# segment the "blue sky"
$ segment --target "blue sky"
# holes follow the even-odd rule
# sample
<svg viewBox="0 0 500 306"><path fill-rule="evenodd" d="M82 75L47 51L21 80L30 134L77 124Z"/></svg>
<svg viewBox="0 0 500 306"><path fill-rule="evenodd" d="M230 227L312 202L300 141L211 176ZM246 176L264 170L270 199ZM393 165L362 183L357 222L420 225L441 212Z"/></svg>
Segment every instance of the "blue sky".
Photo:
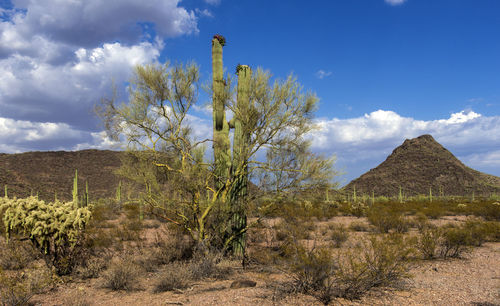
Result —
<svg viewBox="0 0 500 306"><path fill-rule="evenodd" d="M339 180L344 183L375 167L406 139L429 133L471 168L500 176L500 0L359 0L303 1L160 0L84 1L27 0L11 1L0 0L0 152L18 152L40 150L70 150L111 147L91 109L104 96L109 95L112 79L124 85L134 65L169 60L176 62L196 61L200 66L203 81L208 80L211 74L210 41L215 32L224 35L228 41L224 51L224 65L231 74L238 63L267 69L281 79L293 72L305 89L315 92L321 100L316 120L322 129L311 134L314 151L338 155L337 167L347 173ZM209 126L209 117L202 111L192 113L201 130ZM208 101L208 97L201 93L200 105Z"/></svg>

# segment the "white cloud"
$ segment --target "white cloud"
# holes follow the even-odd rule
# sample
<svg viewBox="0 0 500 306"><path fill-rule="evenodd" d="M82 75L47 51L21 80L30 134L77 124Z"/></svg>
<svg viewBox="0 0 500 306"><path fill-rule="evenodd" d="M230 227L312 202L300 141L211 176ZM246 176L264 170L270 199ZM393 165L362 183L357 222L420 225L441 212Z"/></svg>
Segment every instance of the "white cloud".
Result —
<svg viewBox="0 0 500 306"><path fill-rule="evenodd" d="M320 70L316 72L315 75L317 78L322 79L331 75L333 74L331 73L333 72L329 71Z"/></svg>
<svg viewBox="0 0 500 306"><path fill-rule="evenodd" d="M14 38L21 43L29 42L35 37L40 36L57 43L90 48L96 47L105 41L114 41L118 40L129 43L138 43L144 35L140 24L146 22L153 23L157 32L164 37L169 37L198 32L197 25L197 20L194 12L178 6L180 0L151 0L147 1L135 0L106 1L96 0L74 0L70 1L50 0L28 0L14 2L17 9L22 9L12 15L9 22L2 22L0 29L2 34L1 46L10 46L5 44L10 39ZM22 45L16 49L25 50Z"/></svg>
<svg viewBox="0 0 500 306"><path fill-rule="evenodd" d="M3 110L3 115L15 119L57 122L78 123L82 124L90 119L92 106L99 101L102 96L110 91L112 79L119 85L128 80L133 67L138 64L142 64L156 61L163 46L162 42L153 43L145 42L131 46L125 46L119 43L106 43L102 47L90 49L81 48L75 51L75 60L61 66L57 66L22 55L14 55L0 61L0 104Z"/></svg>
<svg viewBox="0 0 500 306"><path fill-rule="evenodd" d="M212 18L214 17L211 11L207 9L199 10L201 9L196 8L195 11L198 15Z"/></svg>
<svg viewBox="0 0 500 306"><path fill-rule="evenodd" d="M3 117L12 119L39 122L61 122L95 131L97 121L93 116L92 107L101 97L110 95L112 79L117 84L119 92L123 89L135 65L157 61L163 46L163 38L178 36L198 32L197 21L194 11L189 11L179 5L180 0L151 0L146 2L138 0L104 1L96 0L19 0L13 2L14 8L10 10L2 9L0 23L0 105Z"/></svg>
<svg viewBox="0 0 500 306"><path fill-rule="evenodd" d="M383 0L387 3L394 6L399 5L400 5L406 2L408 0Z"/></svg>
<svg viewBox="0 0 500 306"><path fill-rule="evenodd" d="M220 4L221 0L204 0L204 2L206 2L208 4L212 5L216 5Z"/></svg>

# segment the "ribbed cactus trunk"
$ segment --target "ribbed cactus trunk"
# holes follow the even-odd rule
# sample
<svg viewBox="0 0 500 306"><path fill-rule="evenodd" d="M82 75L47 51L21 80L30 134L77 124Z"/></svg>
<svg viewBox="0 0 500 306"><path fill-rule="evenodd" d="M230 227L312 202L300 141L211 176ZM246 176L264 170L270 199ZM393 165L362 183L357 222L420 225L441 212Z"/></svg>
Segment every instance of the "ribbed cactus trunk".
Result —
<svg viewBox="0 0 500 306"><path fill-rule="evenodd" d="M249 128L243 124L249 120L243 121L241 117L249 114L249 84L251 76L251 70L249 66L243 65L238 65L237 70L238 80L236 113L234 119L233 157L232 166L232 175L234 182L230 193L231 211L231 220L230 225L231 235L234 237L232 241L231 246L234 255L239 256L244 255L245 241L245 229L247 225L246 214L246 201L248 181L248 171L247 162L248 158Z"/></svg>
<svg viewBox="0 0 500 306"><path fill-rule="evenodd" d="M74 207L77 208L79 207L78 198L78 173L76 168L75 173L75 174L73 182L73 191L72 189L73 201Z"/></svg>
<svg viewBox="0 0 500 306"><path fill-rule="evenodd" d="M214 169L215 181L215 189L224 191L225 185L229 178L231 163L229 132L229 127L225 113L224 97L225 83L223 75L222 48L224 44L224 38L216 34L212 40L212 57L213 79L213 140L214 161L215 165ZM221 195L226 193L222 192Z"/></svg>

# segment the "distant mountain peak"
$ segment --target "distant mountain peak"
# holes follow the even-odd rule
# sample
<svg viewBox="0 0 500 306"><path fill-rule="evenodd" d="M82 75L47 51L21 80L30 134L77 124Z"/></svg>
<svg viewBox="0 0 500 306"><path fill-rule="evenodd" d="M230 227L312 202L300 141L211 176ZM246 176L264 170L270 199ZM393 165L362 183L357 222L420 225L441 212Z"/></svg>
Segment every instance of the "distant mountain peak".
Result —
<svg viewBox="0 0 500 306"><path fill-rule="evenodd" d="M399 187L403 188L406 195L428 194L431 188L436 195L439 191L446 195L469 195L473 192L477 195L488 195L500 192L500 178L482 173L467 167L450 152L440 144L428 133L412 139L406 139L403 144L394 149L384 162L349 183L344 189L351 190L356 186L357 192L369 194L373 191L376 195L393 196L399 193Z"/></svg>

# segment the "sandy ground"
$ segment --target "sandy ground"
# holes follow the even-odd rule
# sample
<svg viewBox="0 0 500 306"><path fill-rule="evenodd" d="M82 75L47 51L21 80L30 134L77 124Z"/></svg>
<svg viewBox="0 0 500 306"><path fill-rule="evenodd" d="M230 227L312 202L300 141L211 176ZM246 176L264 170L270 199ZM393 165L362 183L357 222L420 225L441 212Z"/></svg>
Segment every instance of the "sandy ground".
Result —
<svg viewBox="0 0 500 306"><path fill-rule="evenodd" d="M99 286L99 279L73 282L59 285L51 291L33 297L31 302L37 305L202 305L322 305L311 296L299 295L282 296L277 288L279 283L286 280L286 276L278 271L260 268L246 269L236 268L235 273L226 280L218 281L208 280L196 283L186 290L174 292L152 293L155 280L155 274L150 273L137 284L137 290L127 292L104 289ZM421 261L415 264L410 271L413 277L399 288L375 288L359 300L351 301L340 299L333 300L331 305L500 305L500 243L486 243L481 247L477 248L460 259ZM258 284L252 288L230 289L230 284L237 279L250 279ZM347 217L336 218L335 223L348 224L357 218ZM319 227L327 224L319 223Z"/></svg>

